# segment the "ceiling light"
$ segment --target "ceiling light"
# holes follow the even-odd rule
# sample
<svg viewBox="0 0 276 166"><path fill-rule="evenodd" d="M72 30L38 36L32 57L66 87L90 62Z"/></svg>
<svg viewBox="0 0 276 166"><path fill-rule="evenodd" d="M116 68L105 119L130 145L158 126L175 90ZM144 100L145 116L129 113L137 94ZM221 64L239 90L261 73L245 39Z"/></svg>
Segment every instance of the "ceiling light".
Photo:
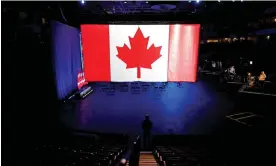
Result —
<svg viewBox="0 0 276 166"><path fill-rule="evenodd" d="M123 3L128 3L126 1Z"/></svg>
<svg viewBox="0 0 276 166"><path fill-rule="evenodd" d="M82 0L81 3L84 4L85 2L86 1Z"/></svg>
<svg viewBox="0 0 276 166"><path fill-rule="evenodd" d="M196 0L197 3L201 2L199 1L201 0Z"/></svg>

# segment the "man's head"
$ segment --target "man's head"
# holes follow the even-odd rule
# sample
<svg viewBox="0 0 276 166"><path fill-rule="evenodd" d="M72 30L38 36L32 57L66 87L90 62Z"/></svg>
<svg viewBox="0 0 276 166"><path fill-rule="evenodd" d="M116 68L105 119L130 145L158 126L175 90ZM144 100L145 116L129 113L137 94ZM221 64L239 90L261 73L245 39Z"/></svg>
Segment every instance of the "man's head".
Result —
<svg viewBox="0 0 276 166"><path fill-rule="evenodd" d="M149 115L147 113L145 116L146 121L147 120L149 120Z"/></svg>

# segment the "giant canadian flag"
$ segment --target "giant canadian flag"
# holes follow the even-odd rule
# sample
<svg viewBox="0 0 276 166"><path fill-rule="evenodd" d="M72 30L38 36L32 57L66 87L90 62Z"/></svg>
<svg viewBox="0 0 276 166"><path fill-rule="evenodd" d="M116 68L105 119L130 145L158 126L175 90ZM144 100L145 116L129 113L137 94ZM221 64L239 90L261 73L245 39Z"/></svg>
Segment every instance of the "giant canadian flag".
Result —
<svg viewBox="0 0 276 166"><path fill-rule="evenodd" d="M136 81L153 82L182 81L191 82L195 82L197 73L200 26L201 25L195 24L159 25L104 25L86 24L81 26L83 49L85 79L90 82L99 81L126 82Z"/></svg>

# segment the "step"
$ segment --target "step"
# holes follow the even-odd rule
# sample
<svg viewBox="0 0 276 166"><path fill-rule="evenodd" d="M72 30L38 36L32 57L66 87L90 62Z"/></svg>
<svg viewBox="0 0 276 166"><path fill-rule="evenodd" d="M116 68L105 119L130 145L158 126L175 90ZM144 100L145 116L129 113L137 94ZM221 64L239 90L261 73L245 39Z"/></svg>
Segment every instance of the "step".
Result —
<svg viewBox="0 0 276 166"><path fill-rule="evenodd" d="M140 152L139 165L141 166L145 166L143 165L150 166L156 166L158 165L155 159L154 158L154 157L151 151L142 151Z"/></svg>

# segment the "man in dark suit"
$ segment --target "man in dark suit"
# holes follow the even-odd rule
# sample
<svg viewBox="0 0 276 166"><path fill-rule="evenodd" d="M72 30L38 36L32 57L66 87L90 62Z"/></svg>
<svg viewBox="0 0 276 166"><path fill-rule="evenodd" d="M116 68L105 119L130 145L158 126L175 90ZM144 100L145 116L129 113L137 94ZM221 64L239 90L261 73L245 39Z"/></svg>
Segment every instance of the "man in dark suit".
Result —
<svg viewBox="0 0 276 166"><path fill-rule="evenodd" d="M149 149L150 147L151 140L150 138L151 136L152 122L151 122L148 114L146 114L142 124L143 132L143 139L144 147L145 149Z"/></svg>

